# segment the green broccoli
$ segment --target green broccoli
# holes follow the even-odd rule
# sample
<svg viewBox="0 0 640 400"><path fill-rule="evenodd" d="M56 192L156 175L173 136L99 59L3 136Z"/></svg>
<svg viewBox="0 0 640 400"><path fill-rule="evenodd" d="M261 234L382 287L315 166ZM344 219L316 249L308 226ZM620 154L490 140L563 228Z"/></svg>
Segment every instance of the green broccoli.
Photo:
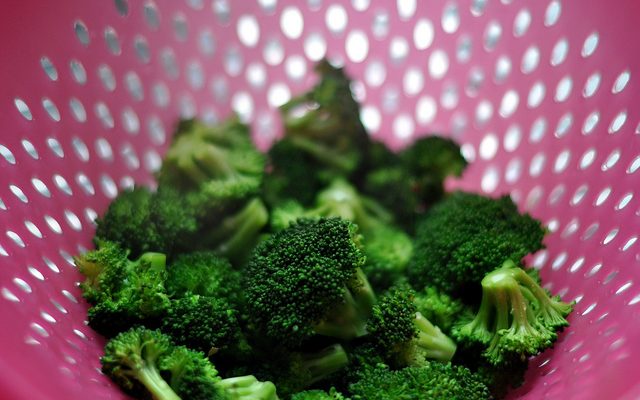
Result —
<svg viewBox="0 0 640 400"><path fill-rule="evenodd" d="M364 252L367 259L363 269L373 287L379 290L387 288L400 279L411 257L413 246L411 239L405 232L392 225L393 215L374 200L360 194L355 187L342 179L335 179L328 187L318 193L314 208L306 209L295 201L288 201L272 211L272 228L277 231L286 227L299 218L338 217L351 221L357 225L364 238Z"/></svg>
<svg viewBox="0 0 640 400"><path fill-rule="evenodd" d="M265 157L255 147L251 139L248 126L240 122L237 117L232 117L214 126L208 126L196 120L183 120L179 125L173 141L164 158L162 167L158 178L161 186L167 185L189 191L199 190L204 184L225 185L231 182L244 182L254 186L256 191L260 187L265 164Z"/></svg>
<svg viewBox="0 0 640 400"><path fill-rule="evenodd" d="M410 367L393 371L384 366L368 370L359 381L350 386L353 400L386 400L393 399L420 400L424 399L437 400L461 399L468 400L488 400L492 398L488 389L478 376L472 373L467 368L442 363L432 362L420 367Z"/></svg>
<svg viewBox="0 0 640 400"><path fill-rule="evenodd" d="M348 340L365 334L365 323L374 300L374 294L361 268L364 262L355 224L337 218L301 220L288 228L273 235L256 248L246 270L246 290L250 314L256 326L265 331L267 336L283 344L295 347L317 334Z"/></svg>
<svg viewBox="0 0 640 400"><path fill-rule="evenodd" d="M287 399L293 394L306 389L319 382L334 378L338 372L342 371L348 365L348 356L341 344L334 344L318 351L293 352L280 347L272 349L263 356L264 360L260 360L259 365L254 371L257 377L274 382L278 389L279 395Z"/></svg>
<svg viewBox="0 0 640 400"><path fill-rule="evenodd" d="M96 220L96 244L103 240L113 241L130 250L132 257L136 257L146 252L156 251L170 256L181 249L197 231L197 223L195 215L182 196L176 191L170 188L161 188L155 193L142 186L137 186L132 189L121 192L110 204L105 214Z"/></svg>
<svg viewBox="0 0 640 400"><path fill-rule="evenodd" d="M507 260L502 267L486 275L482 282L482 300L477 315L469 322L454 329L454 335L462 345L478 344L485 347L484 355L490 363L497 366L510 364L511 360L523 360L552 346L557 337L556 332L569 324L565 318L572 310L572 304L565 303L556 297L552 297L522 269L517 267L513 261Z"/></svg>
<svg viewBox="0 0 640 400"><path fill-rule="evenodd" d="M440 328L447 334L450 334L452 328L459 320L472 313L472 310L459 299L455 299L446 294L441 292L434 288L430 287L421 292L417 292L414 296L413 301L418 311L426 318Z"/></svg>
<svg viewBox="0 0 640 400"><path fill-rule="evenodd" d="M494 199L471 193L456 192L432 208L419 224L415 242L413 257L407 268L407 273L410 283L419 291L426 287L433 287L448 294L472 297L484 276L508 259L519 260L528 254L544 248L542 241L545 231L541 223L526 214L520 214L516 206L508 196Z"/></svg>
<svg viewBox="0 0 640 400"><path fill-rule="evenodd" d="M232 267L229 261L210 251L201 251L199 252L185 253L178 255L168 268L168 275L166 284L167 292L171 297L176 298L184 297L190 294L227 300L230 305L235 306L239 305L242 300L241 277L240 272Z"/></svg>
<svg viewBox="0 0 640 400"><path fill-rule="evenodd" d="M291 397L291 400L350 400L340 393L334 388L331 388L328 392L321 390L309 390L297 393Z"/></svg>
<svg viewBox="0 0 640 400"><path fill-rule="evenodd" d="M380 352L388 364L400 367L425 365L429 359L446 362L451 360L456 350L456 344L428 320L417 311L413 299L413 293L405 288L394 288L384 295L373 308L372 315L367 324L367 329L375 346Z"/></svg>
<svg viewBox="0 0 640 400"><path fill-rule="evenodd" d="M176 344L183 345L211 356L221 349L226 349L235 345L240 339L240 329L236 315L237 311L233 310L225 300L221 299L196 295L191 295L178 299L172 300L165 316L162 321L161 330L170 336Z"/></svg>
<svg viewBox="0 0 640 400"><path fill-rule="evenodd" d="M109 377L128 393L143 397L151 396L155 400L181 400L178 395L163 378L159 366L161 359L168 356L174 349L168 337L158 332L139 327L119 334L108 342L105 347L105 352L101 359L103 373Z"/></svg>
<svg viewBox="0 0 640 400"><path fill-rule="evenodd" d="M401 163L403 168L411 178L411 186L413 190L423 207L429 207L442 199L444 195L444 181L449 176L461 176L468 163L461 154L459 145L454 140L438 136L427 136L419 139L400 153Z"/></svg>
<svg viewBox="0 0 640 400"><path fill-rule="evenodd" d="M85 297L92 305L88 312L89 325L104 336L112 336L135 325L144 323L153 326L163 317L169 304L169 299L166 293L165 284L167 274L165 266L166 256L159 253L145 253L134 261L127 259L128 252L114 242L99 242L99 248L74 258L79 270L86 278L81 287Z"/></svg>

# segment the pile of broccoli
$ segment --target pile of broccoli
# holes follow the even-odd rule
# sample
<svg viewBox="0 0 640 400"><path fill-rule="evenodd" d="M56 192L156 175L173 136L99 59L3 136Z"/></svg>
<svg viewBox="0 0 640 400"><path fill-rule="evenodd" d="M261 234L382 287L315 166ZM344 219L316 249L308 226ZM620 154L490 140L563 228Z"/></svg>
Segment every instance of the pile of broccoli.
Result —
<svg viewBox="0 0 640 400"><path fill-rule="evenodd" d="M314 88L281 106L285 135L264 155L253 146L249 127L234 117L210 127L196 120L181 121L157 177L157 187L136 186L119 194L96 223L95 249L74 258L83 279L80 285L88 305L88 325L108 339L102 358L102 371L131 396L142 399L169 400L255 400L498 399L523 382L528 359L553 346L573 307L542 288L539 273L525 265L522 258L543 248L546 230L539 221L520 211L509 197L491 198L469 192L445 192L445 179L461 175L467 165L456 142L437 136L424 137L398 153L371 139L359 119L359 106L351 94L350 81L344 71L323 60L316 68L320 78Z"/></svg>

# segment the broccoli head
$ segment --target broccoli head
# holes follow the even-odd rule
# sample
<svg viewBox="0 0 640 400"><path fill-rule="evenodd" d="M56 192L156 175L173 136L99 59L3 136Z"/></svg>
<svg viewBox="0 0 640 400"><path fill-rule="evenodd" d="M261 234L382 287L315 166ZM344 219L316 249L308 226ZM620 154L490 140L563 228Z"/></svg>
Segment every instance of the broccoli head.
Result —
<svg viewBox="0 0 640 400"><path fill-rule="evenodd" d="M238 306L241 301L241 276L239 271L233 268L229 262L214 252L208 251L189 252L178 255L168 268L168 276L166 284L167 292L170 296L176 298L185 297L190 294L227 300L231 306Z"/></svg>
<svg viewBox="0 0 640 400"><path fill-rule="evenodd" d="M432 362L420 367L409 367L398 370L391 370L384 366L368 370L359 381L350 386L353 400L382 400L397 399L418 400L422 399L441 400L457 399L474 400L491 400L491 394L479 377L464 367L441 363Z"/></svg>
<svg viewBox="0 0 640 400"><path fill-rule="evenodd" d="M84 254L75 258L75 262L81 273L85 274L86 279L81 285L86 298L93 305L88 312L89 325L104 336L111 336L132 326L143 323L152 326L165 314L169 301L165 287L167 273L165 268L166 256L159 253L145 253L136 260L132 261L127 258L129 253L113 242L100 242L98 249Z"/></svg>
<svg viewBox="0 0 640 400"><path fill-rule="evenodd" d="M297 393L291 397L291 400L349 400L345 396L338 392L335 388L331 388L328 392L321 390L309 390Z"/></svg>
<svg viewBox="0 0 640 400"><path fill-rule="evenodd" d="M143 397L151 397L157 400L180 400L180 398L167 382L163 379L159 365L162 359L170 354L173 350L173 345L168 337L158 332L139 327L119 334L106 344L104 354L101 359L103 373L109 377L128 393Z"/></svg>
<svg viewBox="0 0 640 400"><path fill-rule="evenodd" d="M508 196L494 199L471 193L456 192L433 207L419 224L415 240L413 257L407 268L407 274L410 282L418 291L430 286L449 294L459 295L472 292L487 273L499 266L507 259L520 260L526 255L544 248L542 241L545 231L541 223L527 214L520 214L516 206Z"/></svg>
<svg viewBox="0 0 640 400"><path fill-rule="evenodd" d="M572 304L565 303L556 297L552 297L533 279L522 269L517 267L513 261L507 260L502 267L486 275L482 282L482 300L477 315L470 321L455 328L454 335L460 343L466 346L477 344L485 347L484 355L490 363L497 366L508 365L514 360L523 360L552 346L557 337L556 332L569 324L565 318L572 310Z"/></svg>
<svg viewBox="0 0 640 400"><path fill-rule="evenodd" d="M260 186L266 158L255 147L251 139L248 126L240 122L237 117L232 117L215 126L208 126L196 120L185 120L180 123L172 143L165 156L159 175L159 181L162 186L167 185L172 187L190 190L198 189L205 184L223 185L232 182L243 182L251 184L256 188Z"/></svg>
<svg viewBox="0 0 640 400"><path fill-rule="evenodd" d="M452 297L431 287L427 287L423 291L415 293L413 301L418 311L426 318L440 328L449 335L453 326L462 318L471 314L472 310L460 300Z"/></svg>
<svg viewBox="0 0 640 400"><path fill-rule="evenodd" d="M456 344L416 310L412 292L405 288L394 288L384 296L380 300L373 308L372 315L367 324L367 329L374 344L389 364L400 367L425 365L429 359L446 362L451 360L456 350Z"/></svg>
<svg viewBox="0 0 640 400"><path fill-rule="evenodd" d="M381 225L380 227L369 232L364 238L364 251L366 258L365 264L362 268L369 280L373 288L379 291L385 290L404 279L404 273L413 253L413 242L409 236L403 231L391 225Z"/></svg>
<svg viewBox="0 0 640 400"><path fill-rule="evenodd" d="M161 330L172 338L176 344L186 346L209 355L214 354L221 349L225 349L234 345L240 339L240 329L236 315L236 311L231 308L225 300L221 299L196 295L191 295L178 299L172 300L165 316L162 321Z"/></svg>
<svg viewBox="0 0 640 400"><path fill-rule="evenodd" d="M247 298L250 313L256 326L265 331L267 336L286 345L299 346L306 340L317 334L346 339L363 335L365 323L374 300L373 292L361 269L364 261L355 224L338 218L320 219L314 220L302 219L285 230L276 233L256 248L245 273Z"/></svg>
<svg viewBox="0 0 640 400"><path fill-rule="evenodd" d="M130 250L132 257L136 257L146 252L154 251L161 252L170 256L181 249L196 232L197 228L196 215L183 196L171 188L162 188L154 193L145 187L140 186L121 192L110 204L104 215L96 220L96 243L102 240L113 241Z"/></svg>

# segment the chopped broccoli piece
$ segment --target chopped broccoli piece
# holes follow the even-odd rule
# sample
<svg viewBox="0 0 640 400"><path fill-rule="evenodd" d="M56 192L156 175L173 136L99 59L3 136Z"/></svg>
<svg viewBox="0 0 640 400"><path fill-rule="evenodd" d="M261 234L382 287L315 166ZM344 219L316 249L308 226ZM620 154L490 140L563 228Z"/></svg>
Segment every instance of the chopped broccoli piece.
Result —
<svg viewBox="0 0 640 400"><path fill-rule="evenodd" d="M265 157L255 147L251 139L248 126L240 122L237 117L232 117L215 126L208 126L196 120L185 120L181 122L170 147L165 156L159 175L159 181L162 186L167 185L185 190L196 190L205 184L226 184L230 182L245 182L253 184L256 189L260 186L265 164Z"/></svg>
<svg viewBox="0 0 640 400"><path fill-rule="evenodd" d="M286 345L297 347L316 334L340 338L345 340L365 334L364 326L374 300L374 295L366 278L360 269L364 262L364 257L359 247L359 238L356 232L357 228L353 223L336 218L299 221L288 228L273 235L257 247L248 265L246 273L247 298L251 316L256 325L265 331L267 336Z"/></svg>
<svg viewBox="0 0 640 400"><path fill-rule="evenodd" d="M428 359L446 362L451 360L456 350L456 344L428 320L417 311L413 299L413 292L404 288L394 288L384 296L380 300L373 308L372 315L367 324L367 329L371 336L373 342L389 365L402 367L409 366L421 366L426 364Z"/></svg>
<svg viewBox="0 0 640 400"><path fill-rule="evenodd" d="M233 346L240 339L240 329L236 315L236 311L232 309L226 301L222 299L193 295L178 299L172 300L165 316L162 321L161 330L173 338L175 343L186 346L192 349L211 355L222 349Z"/></svg>
<svg viewBox="0 0 640 400"><path fill-rule="evenodd" d="M104 215L96 220L96 243L103 240L113 241L130 250L132 257L136 257L146 252L160 252L170 256L181 249L197 230L197 224L195 215L182 196L176 191L170 188L161 188L155 194L145 187L139 186L129 190L123 191L112 201Z"/></svg>
<svg viewBox="0 0 640 400"><path fill-rule="evenodd" d="M180 398L163 378L159 366L162 358L167 356L174 350L169 338L156 331L149 330L144 328L135 328L125 332L121 333L109 341L105 347L105 354L101 357L102 371L127 392L139 396L149 395L156 400L180 400Z"/></svg>
<svg viewBox="0 0 640 400"><path fill-rule="evenodd" d="M167 380L172 389L179 395L181 399L198 400L226 400L227 397L224 391L219 385L221 379L215 366L207 359L203 353L191 350L183 346L175 346L171 352L161 360L159 367L165 376L169 375Z"/></svg>
<svg viewBox="0 0 640 400"><path fill-rule="evenodd" d="M542 241L545 231L540 222L525 214L520 214L516 206L508 196L495 199L469 193L457 192L445 199L430 210L419 225L416 237L413 257L407 268L408 279L416 290L431 286L446 293L456 295L472 294L484 276L508 259L519 260L528 254L543 248Z"/></svg>
<svg viewBox="0 0 640 400"><path fill-rule="evenodd" d="M390 225L383 225L378 228L371 231L364 238L364 251L366 258L365 264L362 268L373 288L379 291L385 290L404 279L404 273L413 253L413 242L409 236L403 231Z"/></svg>
<svg viewBox="0 0 640 400"><path fill-rule="evenodd" d="M89 252L75 258L75 262L81 273L86 275L86 279L81 285L86 298L93 305L88 312L89 325L98 332L109 337L132 326L144 323L151 326L156 325L166 311L169 301L164 285L166 280L165 255L158 253L145 253L133 262L127 258L128 253L114 242L100 242L98 250Z"/></svg>
<svg viewBox="0 0 640 400"><path fill-rule="evenodd" d="M441 292L434 288L428 286L424 291L416 293L413 300L418 311L426 318L440 328L449 335L453 326L462 318L468 315L472 312L469 307L459 300L451 297L445 293Z"/></svg>
<svg viewBox="0 0 640 400"><path fill-rule="evenodd" d="M464 345L480 344L486 347L483 354L490 363L497 366L509 364L511 360L523 360L552 346L557 337L556 331L569 325L565 317L572 311L572 304L565 303L556 297L552 297L522 269L517 267L513 261L508 260L498 269L486 275L482 282L482 301L477 315L469 322L454 329L454 336Z"/></svg>
<svg viewBox="0 0 640 400"><path fill-rule="evenodd" d="M242 293L240 272L232 267L229 261L210 251L201 251L181 254L169 265L166 287L167 292L171 297L178 298L191 294L227 300L232 307L241 304Z"/></svg>
<svg viewBox="0 0 640 400"><path fill-rule="evenodd" d="M340 393L334 388L331 388L328 392L321 390L309 390L297 393L291 397L291 400L350 400Z"/></svg>
<svg viewBox="0 0 640 400"><path fill-rule="evenodd" d="M491 399L491 394L479 377L472 373L467 368L442 363L432 362L420 367L409 367L394 371L382 366L378 368L368 370L359 381L350 386L353 400L384 400L395 399L418 400L424 399L439 400L459 399L472 400L486 400Z"/></svg>

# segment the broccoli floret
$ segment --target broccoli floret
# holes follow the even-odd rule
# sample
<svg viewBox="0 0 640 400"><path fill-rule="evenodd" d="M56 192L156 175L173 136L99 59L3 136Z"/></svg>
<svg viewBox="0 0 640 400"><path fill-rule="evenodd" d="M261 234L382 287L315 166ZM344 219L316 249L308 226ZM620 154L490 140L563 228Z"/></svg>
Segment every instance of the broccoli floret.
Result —
<svg viewBox="0 0 640 400"><path fill-rule="evenodd" d="M463 296L473 294L486 273L491 271L508 259L519 260L528 254L543 248L542 241L545 231L541 223L526 214L520 214L516 206L508 196L494 199L471 193L458 192L451 195L431 209L419 225L415 241L413 257L407 268L407 273L410 283L419 291L428 286L450 294Z"/></svg>
<svg viewBox="0 0 640 400"><path fill-rule="evenodd" d="M317 334L345 339L350 339L365 334L364 326L374 300L374 294L360 267L364 264L364 257L360 249L357 227L351 223L337 218L314 220L300 220L288 228L273 235L256 248L245 273L247 298L251 316L257 327L265 331L267 336L285 345L298 346L308 339Z"/></svg>
<svg viewBox="0 0 640 400"><path fill-rule="evenodd" d="M381 226L369 232L364 238L364 252L366 257L366 261L362 269L367 276L373 288L378 291L383 291L404 279L404 273L413 253L413 242L409 236L403 231L390 225L381 225Z"/></svg>
<svg viewBox="0 0 640 400"><path fill-rule="evenodd" d="M321 390L311 390L300 392L292 396L290 400L350 400L343 395L334 388L331 388L328 392Z"/></svg>
<svg viewBox="0 0 640 400"><path fill-rule="evenodd" d="M274 382L281 397L288 398L293 394L308 388L317 383L331 379L348 364L348 355L340 344L335 344L318 351L308 352L294 352L281 348L273 349L264 355L265 360L260 360L260 365L254 373L260 378Z"/></svg>
<svg viewBox="0 0 640 400"><path fill-rule="evenodd" d="M365 177L362 189L363 193L374 198L385 208L392 211L396 222L407 231L413 233L417 213L422 211L421 203L412 188L410 175L401 165L395 166L385 166L377 168L369 172Z"/></svg>
<svg viewBox="0 0 640 400"><path fill-rule="evenodd" d="M410 177L411 186L422 206L427 208L441 200L444 195L444 181L449 176L460 176L468 164L460 151L459 145L453 140L437 136L429 136L417 140L400 154L402 166Z"/></svg>
<svg viewBox="0 0 640 400"><path fill-rule="evenodd" d="M253 185L256 189L260 186L265 164L265 157L255 147L251 139L248 126L240 122L237 117L231 117L215 126L208 126L196 120L185 120L180 123L172 143L165 156L159 175L159 181L161 186L167 185L173 187L189 190L198 190L205 184L218 186L236 182L243 182Z"/></svg>
<svg viewBox="0 0 640 400"><path fill-rule="evenodd" d="M190 294L227 300L232 307L241 303L241 276L239 271L234 269L228 261L211 251L201 251L181 254L168 266L168 276L166 286L168 294L174 298L184 297Z"/></svg>
<svg viewBox="0 0 640 400"><path fill-rule="evenodd" d="M84 254L75 258L75 262L81 273L85 274L86 280L80 285L87 299L93 305L88 312L89 325L104 336L112 336L135 325L144 323L150 326L155 326L167 310L169 300L164 287L167 274L165 266L166 258L164 254L156 253L145 253L133 262L127 258L128 253L114 242L100 242L98 249Z"/></svg>
<svg viewBox="0 0 640 400"><path fill-rule="evenodd" d="M203 353L191 350L183 346L175 346L173 350L165 357L162 360L159 366L163 375L167 376L167 380L172 389L179 395L181 399L198 400L228 400L224 391L219 385L221 379L215 366L207 359Z"/></svg>
<svg viewBox="0 0 640 400"><path fill-rule="evenodd" d="M482 282L482 300L477 315L469 322L454 329L454 335L462 345L480 344L485 347L484 355L490 363L497 366L509 364L511 360L523 360L552 346L557 337L556 332L569 324L565 318L571 311L574 305L562 302L558 297L552 297L522 269L517 267L513 261L508 260L498 269L486 275Z"/></svg>
<svg viewBox="0 0 640 400"><path fill-rule="evenodd" d="M173 347L168 337L158 332L138 327L122 333L109 341L105 347L105 354L101 357L102 371L127 392L142 397L150 396L157 400L180 400L180 398L163 378L159 366L162 358L167 356L173 351Z"/></svg>
<svg viewBox="0 0 640 400"><path fill-rule="evenodd" d="M121 192L110 204L105 214L96 220L96 244L102 240L113 241L130 250L132 257L136 257L146 252L154 251L161 252L170 256L181 249L197 230L196 216L183 197L176 191L170 188L161 188L156 193L152 192L146 187L139 186L132 189Z"/></svg>
<svg viewBox="0 0 640 400"><path fill-rule="evenodd" d="M221 349L225 349L235 344L240 339L240 329L236 315L236 311L232 309L226 301L221 299L196 295L191 295L178 299L172 300L165 316L162 321L161 330L172 338L177 345L184 345L195 350L203 352L211 356Z"/></svg>
<svg viewBox="0 0 640 400"><path fill-rule="evenodd" d="M425 365L429 359L446 362L451 360L456 350L456 344L428 320L417 311L413 299L413 293L407 289L402 287L393 289L383 296L373 308L372 315L367 324L367 329L371 336L371 340L381 353L386 361L391 365L400 367Z"/></svg>
<svg viewBox="0 0 640 400"><path fill-rule="evenodd" d="M353 400L383 400L396 399L419 400L423 399L440 400L460 399L469 400L486 400L491 399L491 394L479 377L472 373L467 368L442 363L432 362L420 367L409 367L394 371L382 366L378 368L369 370L364 374L361 380L350 386Z"/></svg>
<svg viewBox="0 0 640 400"><path fill-rule="evenodd" d="M413 301L418 311L426 318L440 328L448 335L451 331L452 327L462 318L471 314L472 310L459 299L455 299L444 293L432 287L428 287L423 291L415 294Z"/></svg>

